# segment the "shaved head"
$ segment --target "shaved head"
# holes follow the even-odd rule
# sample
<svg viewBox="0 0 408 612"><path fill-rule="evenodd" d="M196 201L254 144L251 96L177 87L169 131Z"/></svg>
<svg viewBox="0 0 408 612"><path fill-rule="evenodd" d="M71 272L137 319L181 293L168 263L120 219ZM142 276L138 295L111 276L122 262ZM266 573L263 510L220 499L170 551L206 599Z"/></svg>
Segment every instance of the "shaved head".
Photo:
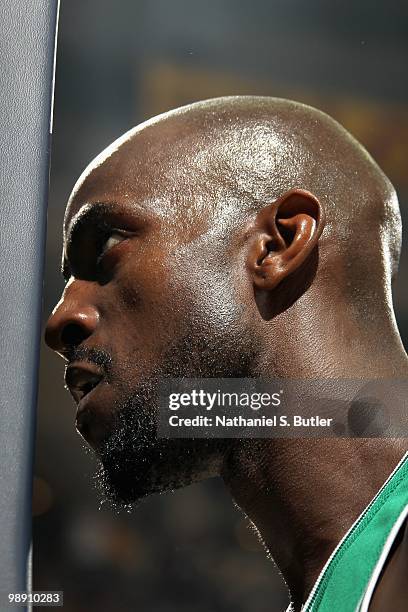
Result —
<svg viewBox="0 0 408 612"><path fill-rule="evenodd" d="M193 223L201 207L213 212L215 221L237 215L241 218L274 200L290 188L301 187L314 193L330 212L327 233L336 232L336 238L350 240L350 229L356 223L361 224L357 234L361 235L366 229L377 231L381 244L386 244L397 261L400 245L400 217L395 190L383 172L369 154L340 124L324 113L307 105L279 98L236 96L198 102L163 114L132 129L106 149L85 171L76 185L74 196L85 187L92 175L100 182L108 164L118 180L129 181L129 191L147 166L155 184L146 185L146 199L154 202L164 215L175 214L187 225Z"/></svg>
<svg viewBox="0 0 408 612"><path fill-rule="evenodd" d="M47 327L47 342L69 360L68 383L78 403L77 428L101 456L105 470L121 498L129 502L150 492L178 486L218 472L229 445L156 440L155 431L157 380L169 376L210 377L311 376L320 371L346 377L351 361L342 363L343 344L353 342L356 348L355 365L364 377L365 359L362 340L381 324L384 330L394 326L390 282L397 269L401 236L398 202L392 185L363 147L334 120L314 108L282 99L258 97L227 97L195 103L156 117L127 132L97 157L78 179L68 203L64 226L64 265L68 286ZM78 373L83 361L97 366L87 387ZM384 352L388 334L376 334ZM103 381L84 396L99 375Z"/></svg>

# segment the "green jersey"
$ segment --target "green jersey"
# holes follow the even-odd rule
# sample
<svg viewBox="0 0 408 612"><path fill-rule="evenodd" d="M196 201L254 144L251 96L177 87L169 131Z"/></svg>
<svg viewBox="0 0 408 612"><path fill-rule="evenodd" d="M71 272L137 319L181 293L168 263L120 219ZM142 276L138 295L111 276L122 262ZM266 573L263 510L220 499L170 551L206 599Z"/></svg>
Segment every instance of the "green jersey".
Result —
<svg viewBox="0 0 408 612"><path fill-rule="evenodd" d="M302 612L367 612L375 586L393 543L408 514L408 454L407 452L374 498L342 539L328 560L313 588L306 602L302 607Z"/></svg>

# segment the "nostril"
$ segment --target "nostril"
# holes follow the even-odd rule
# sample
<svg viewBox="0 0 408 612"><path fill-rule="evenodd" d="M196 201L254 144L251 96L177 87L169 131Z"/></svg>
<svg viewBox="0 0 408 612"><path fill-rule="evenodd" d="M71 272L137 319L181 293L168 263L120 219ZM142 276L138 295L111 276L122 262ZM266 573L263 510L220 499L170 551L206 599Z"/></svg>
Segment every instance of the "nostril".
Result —
<svg viewBox="0 0 408 612"><path fill-rule="evenodd" d="M45 341L52 349L64 357L64 352L71 347L76 347L92 335L98 326L99 318L99 313L97 309L90 304L84 305L79 303L70 296L68 300L66 296L56 307L48 321L45 331ZM78 294L81 287L81 281L75 281L68 290L72 293L75 283L78 282L76 294Z"/></svg>
<svg viewBox="0 0 408 612"><path fill-rule="evenodd" d="M77 346L86 339L89 335L86 330L81 326L76 323L69 323L63 328L61 335L61 343L66 347L73 346Z"/></svg>

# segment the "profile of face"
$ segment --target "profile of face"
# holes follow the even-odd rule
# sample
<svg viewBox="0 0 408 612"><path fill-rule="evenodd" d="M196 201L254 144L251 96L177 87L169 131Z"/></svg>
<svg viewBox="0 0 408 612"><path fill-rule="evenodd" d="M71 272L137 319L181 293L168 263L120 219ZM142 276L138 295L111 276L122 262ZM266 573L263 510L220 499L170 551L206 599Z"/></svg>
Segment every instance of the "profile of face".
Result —
<svg viewBox="0 0 408 612"><path fill-rule="evenodd" d="M321 179L323 161L313 165L317 178L302 181L300 169L309 163L298 144L297 167L287 165L294 152L292 123L299 120L299 107L287 101L235 98L192 105L156 118L128 132L96 158L80 177L69 199L64 222L63 263L66 286L45 330L47 344L67 360L66 383L77 404L76 428L100 457L102 487L109 498L127 505L151 493L175 488L218 473L231 443L224 440L167 440L156 437L158 382L165 377L246 377L263 375L265 351L271 356L283 341L272 325L277 315L287 310L310 286L317 269L317 245L324 226L323 208L311 187ZM316 149L333 149L329 133L337 125L315 135ZM336 166L336 160L325 154L325 167Z"/></svg>

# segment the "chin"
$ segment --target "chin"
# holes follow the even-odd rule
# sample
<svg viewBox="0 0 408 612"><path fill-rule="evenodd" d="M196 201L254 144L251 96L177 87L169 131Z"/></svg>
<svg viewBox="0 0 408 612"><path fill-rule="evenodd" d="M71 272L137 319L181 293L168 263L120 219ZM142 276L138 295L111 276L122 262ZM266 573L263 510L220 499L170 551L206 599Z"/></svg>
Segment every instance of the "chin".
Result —
<svg viewBox="0 0 408 612"><path fill-rule="evenodd" d="M203 440L169 440L157 440L155 445L143 449L139 447L139 453L134 448L131 455L121 456L116 452L109 454L105 453L100 459L101 463L97 476L97 486L104 499L108 501L117 507L124 507L135 506L151 495L169 492L218 475L221 468L223 455L220 451L220 440L215 441Z"/></svg>
<svg viewBox="0 0 408 612"><path fill-rule="evenodd" d="M109 434L97 449L97 456L100 462L100 468L97 474L97 485L104 498L120 506L129 506L137 503L151 495L173 490L219 474L225 453L233 440L216 439L174 439L158 438L156 418L158 407L155 398L155 380L143 384L114 407L109 413L115 415L113 422L109 424Z"/></svg>

